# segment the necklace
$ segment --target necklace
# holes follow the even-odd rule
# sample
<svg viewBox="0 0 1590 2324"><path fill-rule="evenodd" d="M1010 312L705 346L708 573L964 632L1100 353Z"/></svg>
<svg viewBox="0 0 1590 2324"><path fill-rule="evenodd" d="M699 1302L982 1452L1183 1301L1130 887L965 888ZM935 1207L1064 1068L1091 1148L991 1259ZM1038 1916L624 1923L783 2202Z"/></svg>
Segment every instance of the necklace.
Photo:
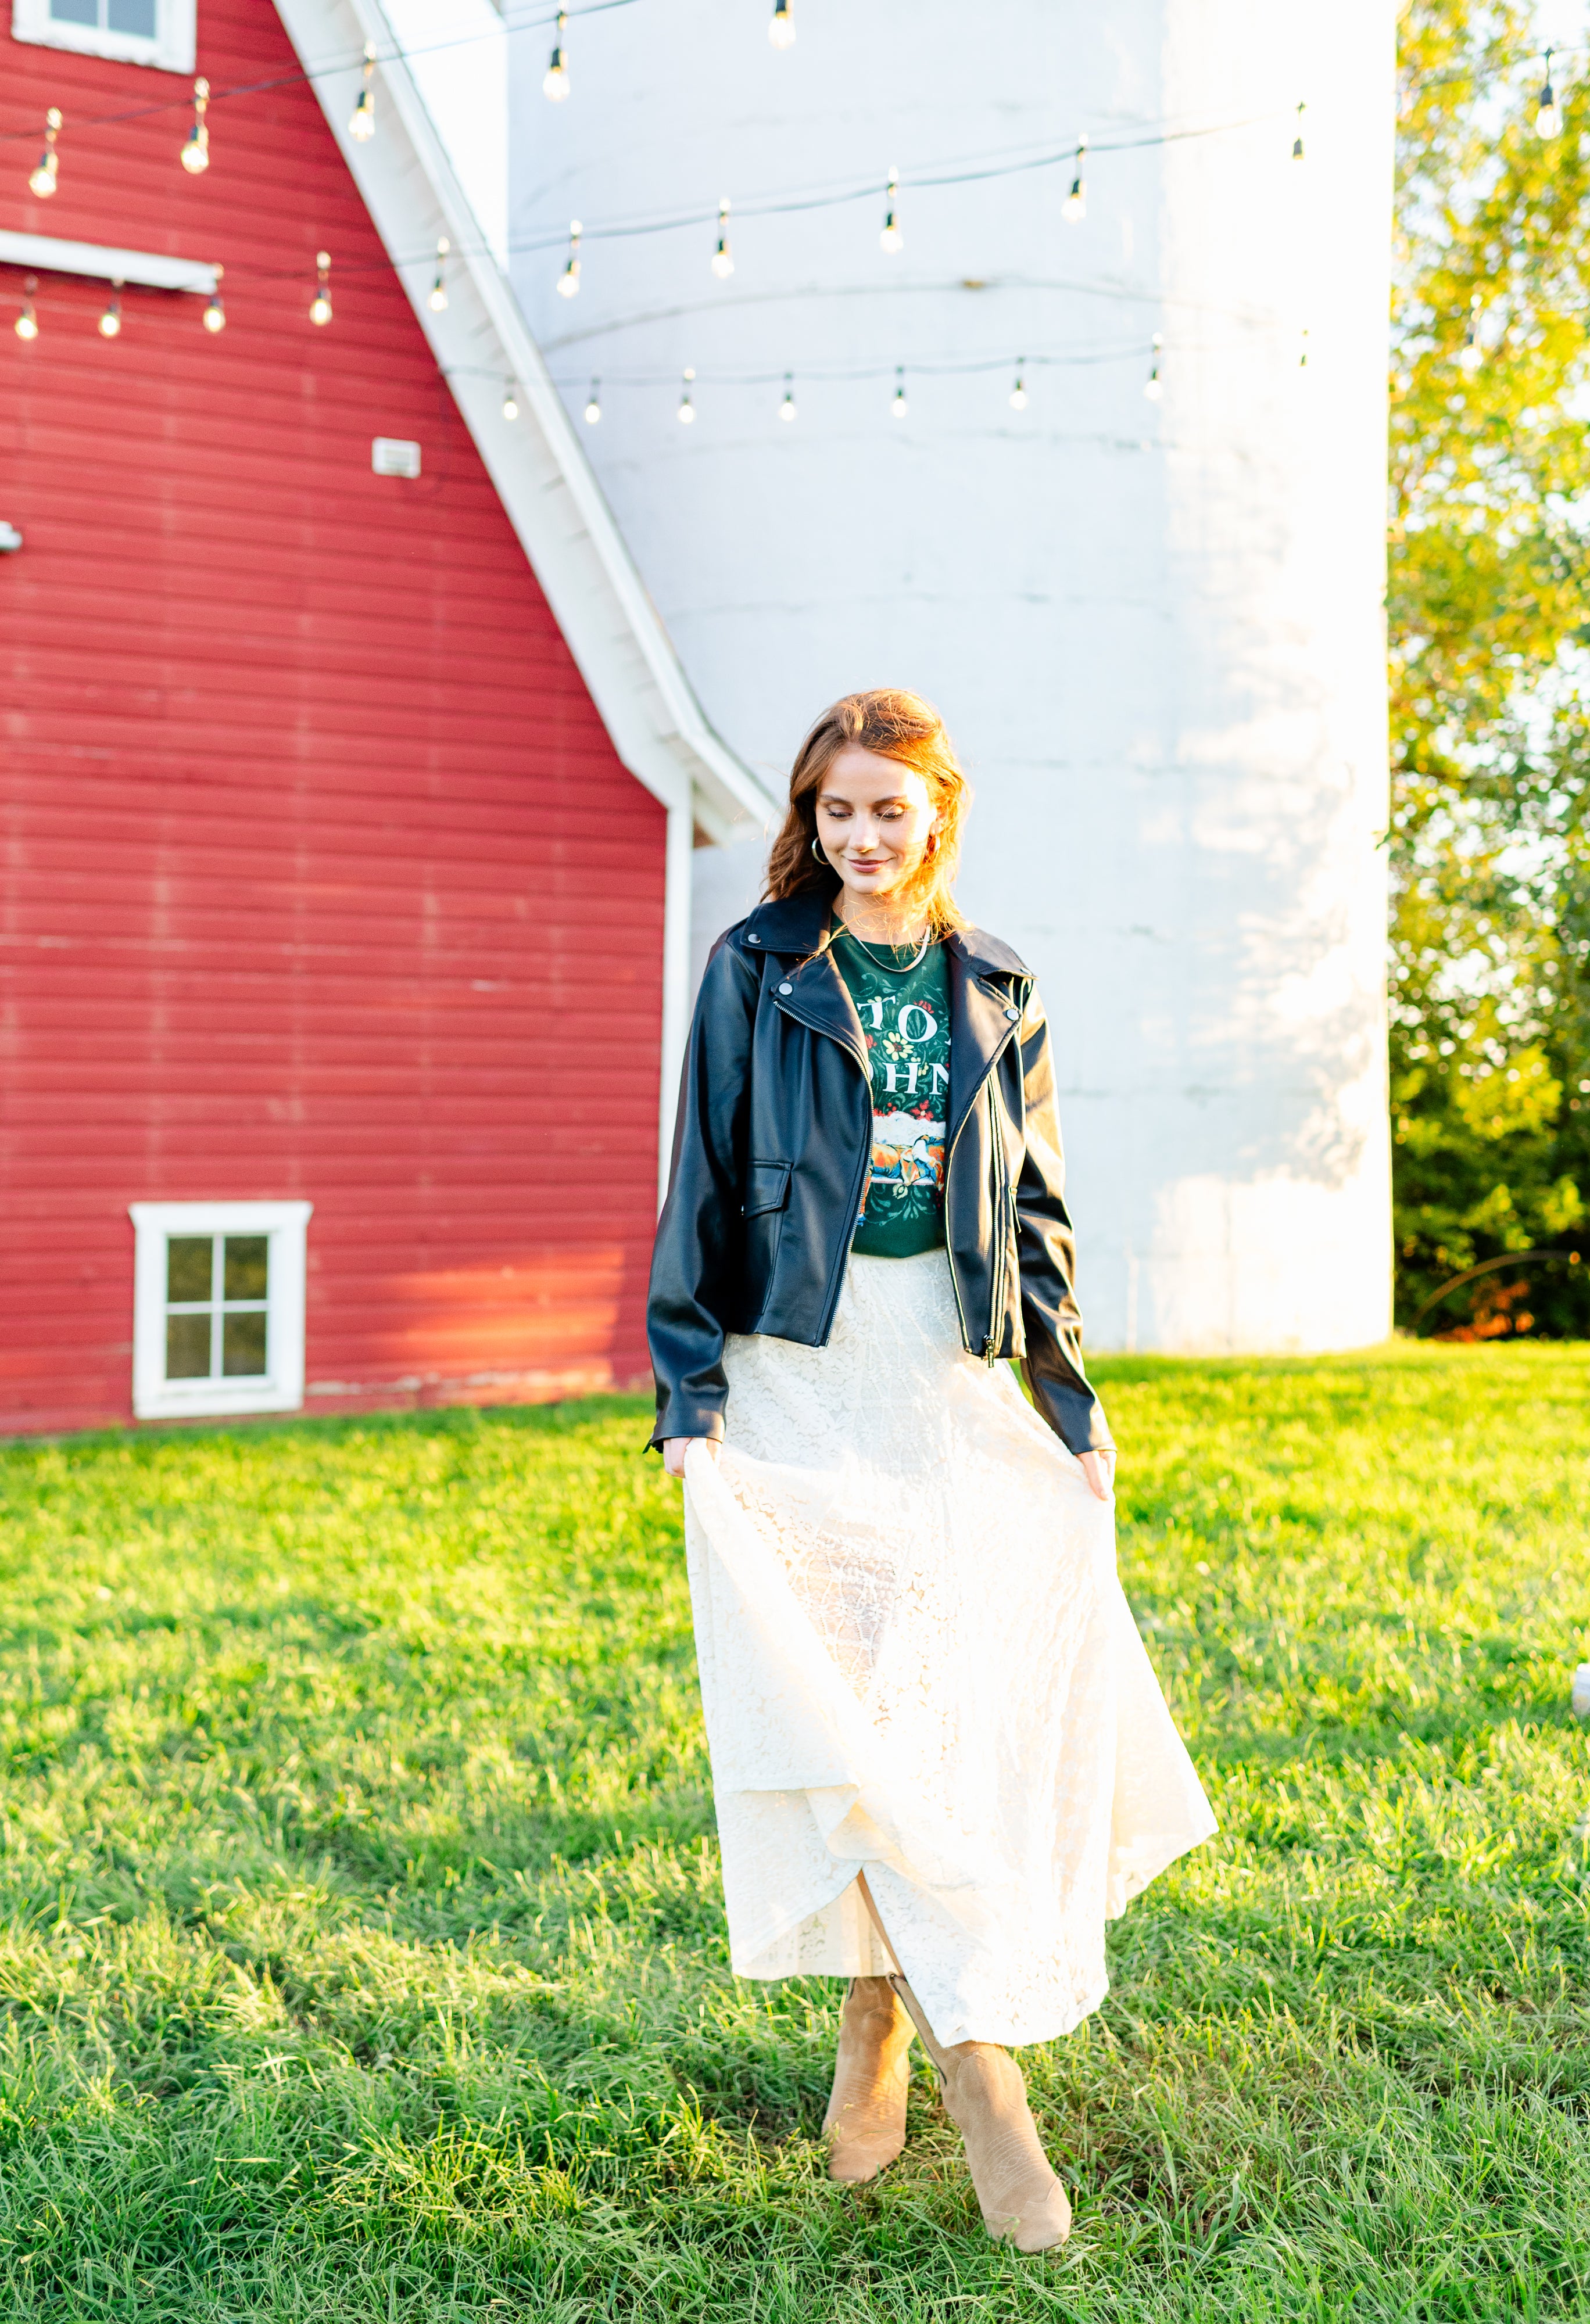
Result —
<svg viewBox="0 0 1590 2324"><path fill-rule="evenodd" d="M920 945L912 959L905 964L883 962L841 915L840 927L875 965L892 974L909 974L918 967L925 957L932 938L931 926L925 931Z"/></svg>

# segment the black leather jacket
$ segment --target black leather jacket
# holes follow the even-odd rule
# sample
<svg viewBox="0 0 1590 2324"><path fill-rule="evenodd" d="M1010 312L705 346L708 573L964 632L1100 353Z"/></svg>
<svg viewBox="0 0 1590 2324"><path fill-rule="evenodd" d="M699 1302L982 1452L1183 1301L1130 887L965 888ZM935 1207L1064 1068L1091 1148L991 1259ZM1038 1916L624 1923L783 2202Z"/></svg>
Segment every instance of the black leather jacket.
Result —
<svg viewBox="0 0 1590 2324"><path fill-rule="evenodd" d="M722 1438L728 1391L722 1360L725 1333L763 1333L817 1347L827 1342L871 1166L872 1099L865 1044L858 1014L829 952L830 901L818 892L762 905L719 939L707 965L691 1026L676 1126L670 1186L655 1240L647 1324L659 1401L653 1446L670 1437ZM1006 945L971 927L947 940L951 1039L945 1193L946 1240L965 1346L988 1360L1021 1356L1039 1410L1073 1453L1111 1443L1102 1409L1085 1376L1048 1026L1029 971Z"/></svg>

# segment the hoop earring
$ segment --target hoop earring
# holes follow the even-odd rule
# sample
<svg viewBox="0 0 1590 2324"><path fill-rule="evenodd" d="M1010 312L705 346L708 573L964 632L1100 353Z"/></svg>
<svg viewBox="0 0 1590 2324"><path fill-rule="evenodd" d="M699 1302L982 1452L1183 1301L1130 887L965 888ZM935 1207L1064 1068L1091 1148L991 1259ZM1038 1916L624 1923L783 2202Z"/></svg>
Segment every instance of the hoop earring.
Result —
<svg viewBox="0 0 1590 2324"><path fill-rule="evenodd" d="M814 835L811 844L811 853L815 859L821 864L827 864L827 859L823 855L818 838Z"/></svg>

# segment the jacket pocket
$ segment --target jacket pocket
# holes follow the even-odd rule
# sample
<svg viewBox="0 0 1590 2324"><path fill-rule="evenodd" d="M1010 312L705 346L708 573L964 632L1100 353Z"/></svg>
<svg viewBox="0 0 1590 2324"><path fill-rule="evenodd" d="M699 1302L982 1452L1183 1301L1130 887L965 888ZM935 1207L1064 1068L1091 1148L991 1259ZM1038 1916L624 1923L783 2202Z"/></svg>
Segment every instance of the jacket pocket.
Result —
<svg viewBox="0 0 1590 2324"><path fill-rule="evenodd" d="M787 1163L753 1161L748 1167L745 1196L742 1208L744 1215L748 1218L785 1209L789 1197L791 1167Z"/></svg>

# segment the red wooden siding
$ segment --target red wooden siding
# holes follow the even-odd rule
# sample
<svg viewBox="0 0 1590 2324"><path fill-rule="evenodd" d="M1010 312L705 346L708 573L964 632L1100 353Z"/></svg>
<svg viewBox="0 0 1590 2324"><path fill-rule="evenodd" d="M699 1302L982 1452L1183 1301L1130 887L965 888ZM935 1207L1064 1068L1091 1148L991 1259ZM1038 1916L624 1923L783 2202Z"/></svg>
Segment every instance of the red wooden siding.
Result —
<svg viewBox="0 0 1590 2324"><path fill-rule="evenodd" d="M665 817L617 759L266 0L199 0L199 67L212 81L210 171L191 180L176 159L189 118L182 79L0 39L0 131L32 130L61 106L60 193L42 203L27 192L32 145L0 142L0 226L224 263L227 329L206 334L199 297L126 288L120 338L97 335L106 286L42 275L37 341L15 338L22 272L0 266L0 512L26 536L0 578L0 1429L69 1427L129 1416L134 1200L310 1199L307 1409L541 1397L643 1376L642 1300L654 1206ZM375 434L422 442L420 483L370 473ZM307 314L319 246L332 252L335 322L317 330Z"/></svg>

